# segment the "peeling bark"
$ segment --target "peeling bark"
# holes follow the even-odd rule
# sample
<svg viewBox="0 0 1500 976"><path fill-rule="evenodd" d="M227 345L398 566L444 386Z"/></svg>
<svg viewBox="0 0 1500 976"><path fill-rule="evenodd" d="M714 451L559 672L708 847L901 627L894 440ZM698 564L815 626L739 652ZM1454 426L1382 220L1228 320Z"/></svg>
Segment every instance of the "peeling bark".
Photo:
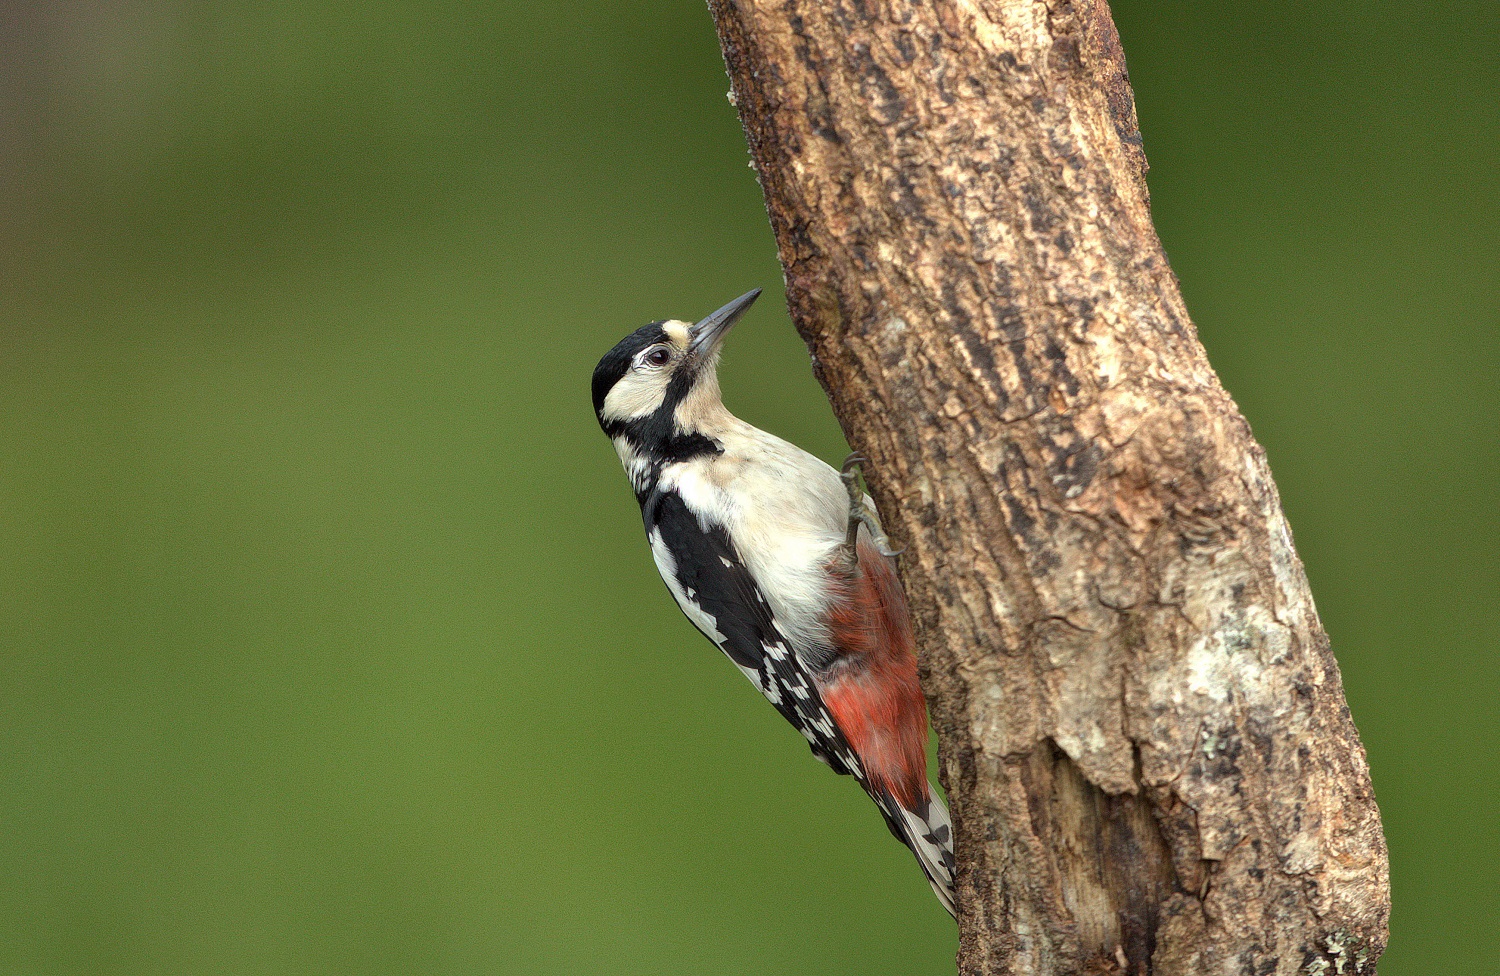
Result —
<svg viewBox="0 0 1500 976"><path fill-rule="evenodd" d="M709 0L785 269L789 308L853 448L871 458L873 492L893 538L908 547L900 565L916 618L925 687L941 742L942 776L953 802L959 854L960 970L966 974L1371 974L1385 943L1389 898L1385 848L1365 758L1262 452L1208 363L1150 221L1143 154L1119 41L1104 0L937 0Z"/></svg>

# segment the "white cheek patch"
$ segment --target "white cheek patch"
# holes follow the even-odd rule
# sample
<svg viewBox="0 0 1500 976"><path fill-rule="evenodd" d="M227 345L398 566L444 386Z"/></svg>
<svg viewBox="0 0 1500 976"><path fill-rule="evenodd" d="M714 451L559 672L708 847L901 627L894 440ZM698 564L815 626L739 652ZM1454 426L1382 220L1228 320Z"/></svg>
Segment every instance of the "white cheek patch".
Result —
<svg viewBox="0 0 1500 976"><path fill-rule="evenodd" d="M627 421L651 414L661 406L665 392L665 379L660 373L646 374L637 373L633 369L625 374L606 395L601 413L605 420Z"/></svg>

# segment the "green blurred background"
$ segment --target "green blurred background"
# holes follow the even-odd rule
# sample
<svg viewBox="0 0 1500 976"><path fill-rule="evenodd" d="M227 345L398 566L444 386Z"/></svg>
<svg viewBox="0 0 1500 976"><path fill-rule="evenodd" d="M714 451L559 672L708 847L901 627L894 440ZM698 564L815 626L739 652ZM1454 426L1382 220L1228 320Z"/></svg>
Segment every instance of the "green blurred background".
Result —
<svg viewBox="0 0 1500 976"><path fill-rule="evenodd" d="M590 412L586 380L601 352L648 318L698 315L756 284L772 292L736 334L723 369L727 398L742 415L835 460L846 450L781 305L779 268L707 15L700 2L190 4L165 0L43 1L0 9L0 716L0 974L902 974L950 972L955 930L852 782L835 779L673 608L651 566L628 487ZM1119 0L1115 7L1136 91L1158 226L1214 362L1268 450L1368 751L1391 845L1395 907L1385 976L1497 972L1497 514L1497 24L1492 4Z"/></svg>

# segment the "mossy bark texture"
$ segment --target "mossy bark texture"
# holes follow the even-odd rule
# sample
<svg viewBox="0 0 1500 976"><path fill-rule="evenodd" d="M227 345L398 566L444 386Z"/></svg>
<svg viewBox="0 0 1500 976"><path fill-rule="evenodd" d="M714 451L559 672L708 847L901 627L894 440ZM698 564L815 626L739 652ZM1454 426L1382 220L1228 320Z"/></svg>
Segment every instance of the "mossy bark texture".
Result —
<svg viewBox="0 0 1500 976"><path fill-rule="evenodd" d="M1262 451L1208 363L1151 223L1142 150L1119 42L1104 0L709 0L785 269L789 307L853 447L868 457L874 496L902 557L958 840L962 974L1231 974L1235 976L1371 974L1385 943L1389 901L1386 852L1364 754Z"/></svg>

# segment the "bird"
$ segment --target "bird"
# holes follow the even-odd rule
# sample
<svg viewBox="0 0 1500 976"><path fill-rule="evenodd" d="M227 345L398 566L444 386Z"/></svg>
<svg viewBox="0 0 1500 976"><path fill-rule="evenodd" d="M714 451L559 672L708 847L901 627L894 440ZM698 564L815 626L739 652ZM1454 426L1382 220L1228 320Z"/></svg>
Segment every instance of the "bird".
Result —
<svg viewBox="0 0 1500 976"><path fill-rule="evenodd" d="M761 293L755 288L697 322L658 319L630 333L599 360L591 381L597 422L612 441L639 504L652 557L666 587L688 620L726 655L809 744L813 755L839 774L852 776L876 804L892 834L911 850L942 906L955 917L953 834L947 807L927 782L927 706L919 683L910 615L889 544L871 500L859 486L864 459L852 454L838 470L809 453L732 415L722 402L717 369L726 335Z"/></svg>

